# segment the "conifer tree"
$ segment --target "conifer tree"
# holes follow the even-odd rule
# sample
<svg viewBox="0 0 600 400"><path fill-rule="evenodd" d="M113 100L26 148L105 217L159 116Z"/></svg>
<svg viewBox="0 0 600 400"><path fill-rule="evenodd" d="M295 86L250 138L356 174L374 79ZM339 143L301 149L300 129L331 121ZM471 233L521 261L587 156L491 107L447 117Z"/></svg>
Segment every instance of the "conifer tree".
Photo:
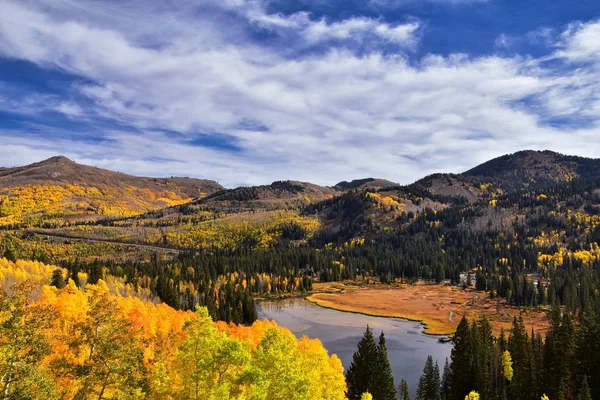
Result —
<svg viewBox="0 0 600 400"><path fill-rule="evenodd" d="M470 324L467 319L463 316L458 326L453 340L454 344L451 354L450 387L453 399L463 399L473 388L473 384L472 363L473 359L472 354L472 344Z"/></svg>
<svg viewBox="0 0 600 400"><path fill-rule="evenodd" d="M441 379L440 396L442 400L451 400L450 381L450 367L448 361L448 359L446 358L444 367Z"/></svg>
<svg viewBox="0 0 600 400"><path fill-rule="evenodd" d="M407 381L404 379L402 379L399 390L400 394L400 400L410 400L409 390Z"/></svg>
<svg viewBox="0 0 600 400"><path fill-rule="evenodd" d="M483 398L491 398L491 391L490 374L493 340L492 329L491 325L485 315L483 315L477 325L478 346L476 351L478 354L478 364L474 366L476 374L476 390L480 393Z"/></svg>
<svg viewBox="0 0 600 400"><path fill-rule="evenodd" d="M383 331L380 336L377 351L377 362L373 372L374 372L373 381L371 389L371 392L375 400L396 400L397 393L395 386L390 363L388 358L384 334Z"/></svg>
<svg viewBox="0 0 600 400"><path fill-rule="evenodd" d="M434 366L432 357L428 356L423 370L423 374L419 380L417 394L417 400L440 400L440 388L441 387L440 378L439 367L436 362Z"/></svg>
<svg viewBox="0 0 600 400"><path fill-rule="evenodd" d="M577 368L579 376L588 377L594 377L587 382L593 398L599 398L600 394L600 342L598 339L600 336L600 325L595 317L591 315L585 315L582 319L576 341L576 352Z"/></svg>
<svg viewBox="0 0 600 400"><path fill-rule="evenodd" d="M587 377L583 377L582 384L579 392L578 399L579 400L592 400L592 398L589 386Z"/></svg>
<svg viewBox="0 0 600 400"><path fill-rule="evenodd" d="M346 377L348 387L347 394L349 400L360 400L362 394L368 391L372 388L373 378L373 373L378 361L378 350L373 335L372 330L367 326L365 333L358 344L358 350L354 353L352 362L347 372Z"/></svg>
<svg viewBox="0 0 600 400"><path fill-rule="evenodd" d="M51 282L51 286L53 286L59 289L61 289L65 287L65 281L63 275L63 273L61 269L58 268L53 271Z"/></svg>
<svg viewBox="0 0 600 400"><path fill-rule="evenodd" d="M527 399L532 398L532 382L533 378L532 363L531 346L524 324L522 317L518 318L514 317L513 326L509 340L509 351L512 357L513 367L514 372L511 386L512 398L520 398Z"/></svg>
<svg viewBox="0 0 600 400"><path fill-rule="evenodd" d="M71 271L70 277L78 288L81 284L80 283L78 269L76 268Z"/></svg>

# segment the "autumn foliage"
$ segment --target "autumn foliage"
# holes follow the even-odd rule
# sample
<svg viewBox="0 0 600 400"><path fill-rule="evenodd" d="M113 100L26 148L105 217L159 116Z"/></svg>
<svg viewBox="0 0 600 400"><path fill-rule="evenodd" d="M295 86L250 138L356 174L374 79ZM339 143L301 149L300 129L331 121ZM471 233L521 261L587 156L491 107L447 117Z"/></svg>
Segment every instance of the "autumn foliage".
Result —
<svg viewBox="0 0 600 400"><path fill-rule="evenodd" d="M125 296L117 294L102 279L96 285L84 284L79 289L71 279L62 290L42 283L50 282L56 267L33 262L0 260L0 387L2 398L37 399L253 399L343 399L346 386L341 362L335 355L329 356L320 341L304 338L297 340L290 331L268 321L259 321L248 327L213 322L204 307L195 312L178 311L166 305L142 300L131 293Z"/></svg>

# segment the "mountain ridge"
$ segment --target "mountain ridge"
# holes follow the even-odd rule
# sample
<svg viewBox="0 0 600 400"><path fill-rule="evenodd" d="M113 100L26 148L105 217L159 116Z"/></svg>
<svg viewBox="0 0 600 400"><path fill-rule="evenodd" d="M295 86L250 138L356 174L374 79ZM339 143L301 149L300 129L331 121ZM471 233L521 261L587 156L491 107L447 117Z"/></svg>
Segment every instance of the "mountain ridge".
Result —
<svg viewBox="0 0 600 400"><path fill-rule="evenodd" d="M459 174L437 173L422 178L409 185L400 185L385 179L367 178L344 181L332 186L321 186L309 182L291 181L276 181L268 185L225 188L215 181L183 177L161 178L140 177L76 163L64 156L57 156L25 166L0 169L0 225L34 219L39 226L51 215L73 221L128 217L163 210L162 215L168 214L169 224L187 215L202 213L225 213L270 212L278 210L295 210L299 212L309 205L322 204L310 210L320 216L326 215L325 221L344 221L337 213L351 204L366 203L361 206L366 218L378 221L389 227L404 213L419 213L426 209L441 210L454 204L486 202L504 194L522 190L536 190L580 178L600 176L600 160L562 154L550 151L536 151L526 150L495 158ZM351 192L366 193L366 196L345 196ZM182 205L186 208L173 208Z"/></svg>
<svg viewBox="0 0 600 400"><path fill-rule="evenodd" d="M303 184L312 185L337 191L386 188L397 186L408 186L416 184L429 185L432 179L443 179L449 181L453 184L467 183L472 184L482 182L487 179L504 185L502 180L515 180L519 183L529 188L538 187L544 184L557 182L563 180L571 180L577 177L590 177L600 174L600 159L571 155L567 155L549 150L522 150L517 152L503 155L489 160L461 173L436 173L423 177L408 185L401 185L392 180L372 177L342 181L330 186L325 186L312 183L289 180L284 182L299 182ZM12 175L19 176L20 172L26 173L33 169L42 169L57 165L69 166L73 168L86 169L102 173L109 172L114 175L129 179L142 179L158 181L168 181L172 180L200 182L207 185L212 185L211 193L221 190L232 190L240 187L226 188L222 186L215 180L175 176L168 177L155 177L139 176L78 163L62 155L57 155L44 160L23 166L9 167L0 167L0 185L7 185L6 178ZM43 180L66 180L62 174L58 177L33 175L32 179ZM541 181L535 182L536 175ZM253 186L239 186L243 187L255 187ZM267 184L259 186L270 186ZM276 181L271 184L283 181Z"/></svg>

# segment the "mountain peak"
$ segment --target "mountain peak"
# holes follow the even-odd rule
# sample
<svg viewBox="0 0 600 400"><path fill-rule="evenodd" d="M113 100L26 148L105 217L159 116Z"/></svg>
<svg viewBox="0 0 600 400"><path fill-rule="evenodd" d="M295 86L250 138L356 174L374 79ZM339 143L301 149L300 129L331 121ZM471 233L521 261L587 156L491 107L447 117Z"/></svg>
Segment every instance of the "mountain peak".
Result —
<svg viewBox="0 0 600 400"><path fill-rule="evenodd" d="M380 188L391 187L396 186L399 184L384 179L374 178L370 178L356 179L349 182L345 181L340 182L333 186L334 189L342 191L357 189Z"/></svg>
<svg viewBox="0 0 600 400"><path fill-rule="evenodd" d="M75 162L65 156L61 155L57 155L49 158L38 163L41 164L47 164L66 163L75 164Z"/></svg>
<svg viewBox="0 0 600 400"><path fill-rule="evenodd" d="M540 188L560 182L567 181L580 177L585 178L596 176L600 169L600 160L562 154L548 150L540 151L524 150L512 154L508 154L491 160L461 174L462 177L475 178L486 182L495 183L505 190L514 190L526 188Z"/></svg>

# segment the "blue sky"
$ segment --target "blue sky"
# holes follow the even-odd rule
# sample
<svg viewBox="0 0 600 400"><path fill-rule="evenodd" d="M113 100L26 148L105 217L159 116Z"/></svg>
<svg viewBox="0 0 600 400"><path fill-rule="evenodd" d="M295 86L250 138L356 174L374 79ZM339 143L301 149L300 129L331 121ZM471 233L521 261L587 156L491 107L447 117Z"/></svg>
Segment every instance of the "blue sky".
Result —
<svg viewBox="0 0 600 400"><path fill-rule="evenodd" d="M227 186L269 183L274 180L293 179L325 184L371 176L407 183L433 172L460 172L493 157L524 149L546 149L592 157L600 154L600 1L484 0L168 0L157 2L134 0L3 0L0 4L0 157L4 166L22 165L60 154L84 163L140 175L161 176L191 176L215 179Z"/></svg>

